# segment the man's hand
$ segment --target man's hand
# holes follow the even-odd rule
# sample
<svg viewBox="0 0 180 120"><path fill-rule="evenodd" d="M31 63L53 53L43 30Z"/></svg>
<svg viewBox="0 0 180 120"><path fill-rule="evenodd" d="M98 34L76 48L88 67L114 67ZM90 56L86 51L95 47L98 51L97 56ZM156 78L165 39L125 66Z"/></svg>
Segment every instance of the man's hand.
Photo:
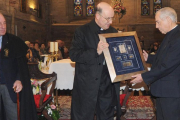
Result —
<svg viewBox="0 0 180 120"><path fill-rule="evenodd" d="M144 50L143 51L143 55L146 62L148 58L148 53Z"/></svg>
<svg viewBox="0 0 180 120"><path fill-rule="evenodd" d="M143 80L141 74L138 74L131 77L135 78L133 80L132 79L130 83L136 84L137 83L141 83Z"/></svg>
<svg viewBox="0 0 180 120"><path fill-rule="evenodd" d="M23 88L22 84L20 80L16 80L13 86L14 91L17 93L19 93L22 89Z"/></svg>
<svg viewBox="0 0 180 120"><path fill-rule="evenodd" d="M102 51L110 46L109 45L109 44L105 42L101 41L99 41L97 49L97 52L99 55L102 54Z"/></svg>

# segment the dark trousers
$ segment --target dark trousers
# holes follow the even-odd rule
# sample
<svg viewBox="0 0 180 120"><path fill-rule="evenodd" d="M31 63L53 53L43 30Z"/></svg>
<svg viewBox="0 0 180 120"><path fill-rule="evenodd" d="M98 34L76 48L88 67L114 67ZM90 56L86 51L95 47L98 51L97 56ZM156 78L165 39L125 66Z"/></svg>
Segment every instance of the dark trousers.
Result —
<svg viewBox="0 0 180 120"><path fill-rule="evenodd" d="M106 67L104 64L103 69L101 80L100 86L98 94L97 106L96 109L96 116L97 120L113 120L114 114L114 108L117 100L116 97L115 90L114 86L111 81L107 67L107 65Z"/></svg>
<svg viewBox="0 0 180 120"><path fill-rule="evenodd" d="M4 112L6 115L6 120L17 120L17 104L12 101L11 99L7 88L6 85L1 85L0 83L0 120L4 120ZM3 102L3 106L2 104Z"/></svg>
<svg viewBox="0 0 180 120"><path fill-rule="evenodd" d="M156 98L156 110L157 120L180 120L180 98Z"/></svg>

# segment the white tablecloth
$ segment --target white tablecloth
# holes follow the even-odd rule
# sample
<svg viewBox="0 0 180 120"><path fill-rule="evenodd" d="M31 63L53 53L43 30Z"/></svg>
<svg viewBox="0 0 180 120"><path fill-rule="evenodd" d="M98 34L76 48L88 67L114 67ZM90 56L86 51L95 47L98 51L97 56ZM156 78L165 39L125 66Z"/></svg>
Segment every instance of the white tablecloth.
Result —
<svg viewBox="0 0 180 120"><path fill-rule="evenodd" d="M49 73L52 73L53 71L57 73L57 77L56 88L61 90L66 89L64 90L68 89L72 90L73 88L74 77L75 71L75 62L73 62L69 59L64 59L62 60L61 60L54 62L50 64ZM138 90L136 91L143 90L148 90L148 89L144 82L137 84L134 85L133 83L132 88L134 90ZM122 91L125 87L125 84L121 83L120 91L121 89Z"/></svg>
<svg viewBox="0 0 180 120"><path fill-rule="evenodd" d="M64 90L68 89L72 90L73 86L74 77L75 71L75 62L73 62L69 59L64 59L57 61L50 64L49 73L55 72L56 74L57 72L57 77L56 88L61 90L66 89Z"/></svg>
<svg viewBox="0 0 180 120"><path fill-rule="evenodd" d="M143 90L141 91L146 90L148 91L148 89L147 85L143 82L142 83L134 84L131 85L133 86L129 88L133 90L133 91L136 90L136 91ZM120 85L120 90L124 90L126 85L126 84L122 82Z"/></svg>

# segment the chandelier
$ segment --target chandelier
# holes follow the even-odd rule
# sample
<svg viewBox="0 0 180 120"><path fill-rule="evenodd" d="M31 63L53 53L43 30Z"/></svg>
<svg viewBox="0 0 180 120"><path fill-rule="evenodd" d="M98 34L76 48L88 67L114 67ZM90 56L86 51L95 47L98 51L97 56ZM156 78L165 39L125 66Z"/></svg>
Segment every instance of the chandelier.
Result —
<svg viewBox="0 0 180 120"><path fill-rule="evenodd" d="M126 9L123 5L123 1L122 3L121 0L112 0L112 3L115 14L115 17L118 17L120 23L120 19L126 14Z"/></svg>

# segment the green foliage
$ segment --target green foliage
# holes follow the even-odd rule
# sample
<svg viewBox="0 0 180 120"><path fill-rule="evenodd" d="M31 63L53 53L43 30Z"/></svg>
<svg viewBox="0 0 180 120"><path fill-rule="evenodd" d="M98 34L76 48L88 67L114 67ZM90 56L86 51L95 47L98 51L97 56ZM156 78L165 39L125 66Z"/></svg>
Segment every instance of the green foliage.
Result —
<svg viewBox="0 0 180 120"><path fill-rule="evenodd" d="M60 116L59 111L55 110L51 110L53 111L51 116L53 119L54 120L59 120Z"/></svg>

